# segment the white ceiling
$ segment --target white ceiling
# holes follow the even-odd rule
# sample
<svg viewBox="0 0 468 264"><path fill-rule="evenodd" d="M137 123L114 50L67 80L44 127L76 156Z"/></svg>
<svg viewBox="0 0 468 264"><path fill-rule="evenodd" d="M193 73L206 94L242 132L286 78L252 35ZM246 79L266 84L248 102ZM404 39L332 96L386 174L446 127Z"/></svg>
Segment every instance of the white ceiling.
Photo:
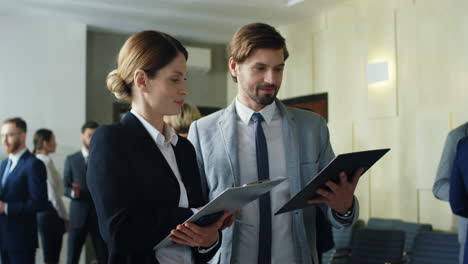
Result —
<svg viewBox="0 0 468 264"><path fill-rule="evenodd" d="M138 0L0 0L0 13L8 13L44 16L88 24L91 30L130 33L147 29L157 29L181 38L206 42L227 43L238 27L251 22L264 22L276 25L282 25L294 22L311 16L332 5L346 0L306 0L290 7L285 6L284 0Z"/></svg>

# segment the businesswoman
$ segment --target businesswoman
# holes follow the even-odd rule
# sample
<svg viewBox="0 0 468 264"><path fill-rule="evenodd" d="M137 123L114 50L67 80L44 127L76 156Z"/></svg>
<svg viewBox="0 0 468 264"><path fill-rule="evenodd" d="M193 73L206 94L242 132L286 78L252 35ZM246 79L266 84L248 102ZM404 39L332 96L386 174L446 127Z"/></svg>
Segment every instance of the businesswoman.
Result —
<svg viewBox="0 0 468 264"><path fill-rule="evenodd" d="M186 226L179 225L193 214L194 209L203 206L206 202L202 193L201 184L194 148L185 138L179 137L163 120L163 115L174 115L179 113L184 102L184 98L188 93L185 80L187 72L187 52L180 42L165 33L154 31L144 31L132 35L125 43L118 56L118 68L110 73L107 78L107 88L118 98L130 101L132 110L124 116L120 122L99 127L92 138L87 175L88 185L97 210L100 230L109 248L109 263L205 263L215 254L220 245L220 230L231 224L234 218L226 213L213 224L203 227L191 223ZM168 234L176 244L156 251L156 257L152 248Z"/></svg>
<svg viewBox="0 0 468 264"><path fill-rule="evenodd" d="M187 138L189 129L192 122L201 118L201 114L196 106L188 103L184 103L182 107L181 112L177 115L168 116L164 116L165 123L172 127L178 135Z"/></svg>
<svg viewBox="0 0 468 264"><path fill-rule="evenodd" d="M56 152L56 144L55 137L52 131L47 129L38 129L33 137L34 153L38 159L42 161L45 165L47 173L47 180L48 204L46 209L37 213L38 228L42 246L43 256L45 264L54 264L59 263L63 235L69 227L69 217L62 198L64 194L64 187L62 179L49 154Z"/></svg>

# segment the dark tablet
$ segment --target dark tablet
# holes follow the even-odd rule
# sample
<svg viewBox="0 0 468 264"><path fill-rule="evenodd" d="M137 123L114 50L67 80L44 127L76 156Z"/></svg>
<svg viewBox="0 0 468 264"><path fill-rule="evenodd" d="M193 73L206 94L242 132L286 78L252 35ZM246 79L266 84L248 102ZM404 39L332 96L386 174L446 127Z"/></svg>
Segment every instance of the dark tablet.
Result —
<svg viewBox="0 0 468 264"><path fill-rule="evenodd" d="M329 180L335 182L339 182L339 173L343 171L347 174L349 181L353 176L355 171L360 168L364 168L363 174L391 149L388 148L386 149L381 149L357 152L342 154L337 156L305 186L302 190L293 197L281 208L275 213L275 215L302 208L313 205L306 202L311 199L319 196L315 191L320 188L327 189L329 188L324 184Z"/></svg>

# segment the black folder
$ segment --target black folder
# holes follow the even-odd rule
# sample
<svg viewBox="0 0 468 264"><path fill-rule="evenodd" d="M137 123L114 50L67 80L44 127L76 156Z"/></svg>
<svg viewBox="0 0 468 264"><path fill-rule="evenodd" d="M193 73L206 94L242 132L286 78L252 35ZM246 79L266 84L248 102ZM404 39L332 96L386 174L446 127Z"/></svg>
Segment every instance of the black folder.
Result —
<svg viewBox="0 0 468 264"><path fill-rule="evenodd" d="M324 184L329 180L335 182L339 182L339 173L343 171L347 174L349 181L353 176L355 171L360 168L364 168L364 173L383 156L391 149L387 148L385 149L380 149L365 151L342 154L337 156L323 169L298 193L293 197L274 214L276 215L294 210L301 209L309 206L313 206L315 204L308 204L307 201L311 199L319 196L315 191L320 188L327 189L329 188Z"/></svg>

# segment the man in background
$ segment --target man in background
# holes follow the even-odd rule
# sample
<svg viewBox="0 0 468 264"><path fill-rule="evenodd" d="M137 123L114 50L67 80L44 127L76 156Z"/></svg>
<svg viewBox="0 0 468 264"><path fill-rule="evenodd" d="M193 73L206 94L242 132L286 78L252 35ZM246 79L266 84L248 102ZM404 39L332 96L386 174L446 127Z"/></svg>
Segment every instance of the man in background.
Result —
<svg viewBox="0 0 468 264"><path fill-rule="evenodd" d="M88 189L86 178L87 164L87 160L89 152L89 145L93 134L98 126L97 122L89 121L82 126L80 138L82 143L81 150L67 157L65 163L63 177L64 177L65 195L71 199L70 210L70 230L68 240L68 245L67 264L77 264L88 233L90 233L98 261L98 263L107 263L107 248L99 232L96 210Z"/></svg>
<svg viewBox="0 0 468 264"><path fill-rule="evenodd" d="M441 158L438 168L435 181L433 187L433 194L437 199L445 201L449 201L450 193L450 177L452 172L457 146L458 142L463 138L468 136L468 122L467 122L451 131L448 135L446 139ZM462 216L458 216L458 239L460 246L459 254L460 259L460 263L462 263L464 255L464 246L466 241L466 237L468 229L468 219Z"/></svg>
<svg viewBox="0 0 468 264"><path fill-rule="evenodd" d="M35 254L38 244L36 213L45 208L48 201L46 180L47 176L46 169L42 161L38 160L35 156L28 151L25 144L26 140L27 126L25 121L20 118L12 118L4 121L2 125L0 134L5 152L8 154L8 158L1 163L0 168L0 249L2 264L28 264L35 263Z"/></svg>
<svg viewBox="0 0 468 264"><path fill-rule="evenodd" d="M164 120L167 124L173 128L178 135L183 137L187 137L190 126L192 122L201 118L201 113L195 105L187 103L184 103L181 112L177 115L168 116L164 116Z"/></svg>

